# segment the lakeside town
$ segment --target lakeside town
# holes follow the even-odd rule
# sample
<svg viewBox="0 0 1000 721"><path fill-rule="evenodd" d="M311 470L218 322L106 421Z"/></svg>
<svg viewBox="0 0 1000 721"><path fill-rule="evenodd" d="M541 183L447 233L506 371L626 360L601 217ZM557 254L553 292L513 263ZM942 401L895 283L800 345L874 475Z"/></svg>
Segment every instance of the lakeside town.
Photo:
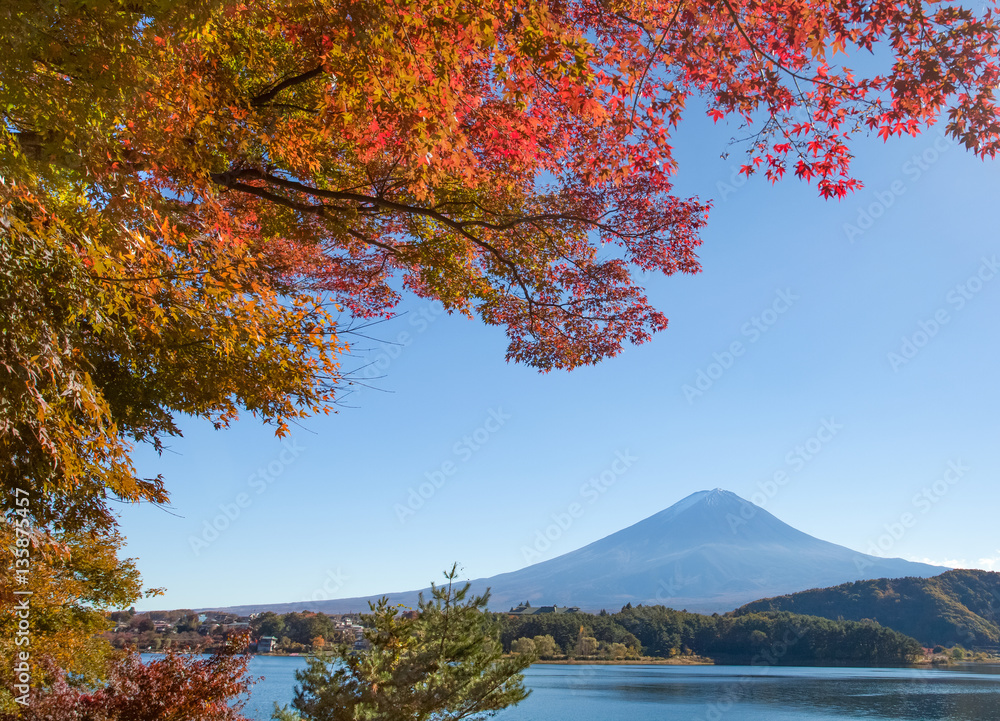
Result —
<svg viewBox="0 0 1000 721"><path fill-rule="evenodd" d="M292 655L316 653L334 645L347 644L360 651L369 647L358 615L334 616L306 611L286 614L260 613L243 616L218 612L198 612L188 609L137 613L131 609L108 614L114 626L103 635L116 648L136 648L145 652L212 650L219 647L232 634L249 634L251 640L249 651L259 654L285 654Z"/></svg>
<svg viewBox="0 0 1000 721"><path fill-rule="evenodd" d="M214 611L198 612L188 609L161 611L137 612L133 609L108 614L113 627L103 635L117 648L133 647L146 652L209 650L216 648L232 634L250 633L250 651L257 654L281 654L296 655L319 652L335 644L348 644L355 650L365 650L371 646L364 636L365 627L361 623L361 614L328 614L306 610L281 614L266 612L238 615ZM581 612L579 607L535 606L526 603L510 609L509 616L526 616L551 613L560 614ZM409 611L403 616L414 616L415 612Z"/></svg>

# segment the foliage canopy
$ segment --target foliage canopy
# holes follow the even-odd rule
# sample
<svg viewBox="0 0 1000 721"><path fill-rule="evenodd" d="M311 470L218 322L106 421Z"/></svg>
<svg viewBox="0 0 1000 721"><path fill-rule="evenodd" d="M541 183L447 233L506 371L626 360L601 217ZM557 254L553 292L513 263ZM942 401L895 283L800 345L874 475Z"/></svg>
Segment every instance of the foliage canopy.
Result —
<svg viewBox="0 0 1000 721"><path fill-rule="evenodd" d="M0 721L134 721L138 719L145 721L247 721L241 712L248 691L253 681L246 672L250 656L244 653L246 637L234 641L208 658L183 655L169 650L163 657L146 662L135 652L114 660L110 665L107 680L99 684L88 684L72 677L50 658L46 663L50 681L46 689L32 695L31 701L19 714L0 711Z"/></svg>
<svg viewBox="0 0 1000 721"><path fill-rule="evenodd" d="M978 14L952 3L839 0L567 0L551 1L288 0L248 3L231 0L115 0L52 2L9 0L0 9L5 51L0 59L0 220L2 243L0 358L2 486L28 483L43 493L38 517L76 523L103 513L103 492L128 500L165 500L161 479L138 479L128 460L129 444L176 433L175 414L192 414L224 425L246 408L285 429L287 420L328 408L342 375L337 360L346 349L332 312L360 318L390 314L403 288L508 330L508 358L547 370L597 362L667 326L633 277L638 272L698 272L697 247L708 203L674 195L671 135L695 95L716 121L730 116L752 128L744 172L815 180L822 196L840 197L852 189L849 142L854 133L913 134L944 117L947 133L982 157L994 157L999 144L996 4ZM870 53L886 68L855 73L848 65Z"/></svg>

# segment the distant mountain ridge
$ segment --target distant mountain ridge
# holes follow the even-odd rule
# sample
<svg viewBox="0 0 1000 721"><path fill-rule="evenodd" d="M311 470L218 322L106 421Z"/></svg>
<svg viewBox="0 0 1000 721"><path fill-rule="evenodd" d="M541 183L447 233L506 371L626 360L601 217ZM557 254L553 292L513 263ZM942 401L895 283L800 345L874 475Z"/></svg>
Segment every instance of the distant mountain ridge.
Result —
<svg viewBox="0 0 1000 721"><path fill-rule="evenodd" d="M792 613L856 621L869 619L916 639L926 646L1000 646L1000 573L977 570L955 569L931 578L906 578L867 580L755 601L738 609L736 614L773 611L787 611Z"/></svg>
<svg viewBox="0 0 1000 721"><path fill-rule="evenodd" d="M617 609L627 604L657 604L707 613L729 611L754 600L866 579L937 575L947 568L872 556L812 537L782 522L767 511L730 492L719 488L692 494L659 513L579 549L516 571L470 581L475 592L491 588L491 610L503 610L527 600L534 605L577 606L585 610ZM306 609L331 613L366 611L373 596L293 603L244 605L220 609L238 614L271 610L278 613ZM391 602L415 606L419 591L385 594Z"/></svg>

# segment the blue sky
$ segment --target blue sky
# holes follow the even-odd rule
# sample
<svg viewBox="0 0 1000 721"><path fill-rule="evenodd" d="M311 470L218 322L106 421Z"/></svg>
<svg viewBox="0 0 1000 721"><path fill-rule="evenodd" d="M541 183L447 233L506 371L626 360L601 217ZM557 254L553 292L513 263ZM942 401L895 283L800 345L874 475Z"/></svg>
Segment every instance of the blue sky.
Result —
<svg viewBox="0 0 1000 721"><path fill-rule="evenodd" d="M334 416L309 419L283 442L249 416L226 431L189 418L163 457L141 448L135 457L143 474L163 473L174 502L171 513L152 507L123 507L121 523L146 584L169 589L139 608L182 608L344 597L421 588L457 560L471 579L506 572L577 548L664 509L694 491L722 487L754 501L800 530L863 552L979 568L1000 567L1000 543L995 516L1000 503L1000 393L996 360L1000 350L1000 176L996 162L981 162L931 131L915 139L862 139L855 145L855 173L867 186L841 202L821 200L813 187L791 179L772 187L762 178L736 179L740 153L720 159L734 130L692 115L676 138L677 193L715 200L701 253L703 272L695 276L644 278L651 298L671 319L668 331L595 367L544 375L504 361L504 330L440 313L434 304L408 297L401 317L378 326L353 361L380 369L375 389L361 389ZM546 544L538 536L575 502L585 510Z"/></svg>

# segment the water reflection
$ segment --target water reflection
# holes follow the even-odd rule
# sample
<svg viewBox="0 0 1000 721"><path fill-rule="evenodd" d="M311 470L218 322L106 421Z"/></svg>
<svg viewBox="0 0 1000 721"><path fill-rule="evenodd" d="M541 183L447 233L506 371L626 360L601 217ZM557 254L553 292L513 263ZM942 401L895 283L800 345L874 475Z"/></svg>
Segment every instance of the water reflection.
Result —
<svg viewBox="0 0 1000 721"><path fill-rule="evenodd" d="M497 721L793 721L897 720L902 721L1000 721L1000 666L971 665L944 670L819 668L759 668L728 666L583 666L537 665L526 671L526 685L534 691L522 705L498 714ZM255 721L268 721L275 702L282 706L292 701L295 669L306 665L303 658L255 657L250 664L251 675L265 677L254 688L244 713Z"/></svg>
<svg viewBox="0 0 1000 721"><path fill-rule="evenodd" d="M996 667L957 671L901 669L853 669L710 667L595 667L535 666L526 678L534 693L521 706L501 714L502 721L549 721L562 718L584 721L675 719L679 721L755 721L759 719L802 719L806 721L857 719L896 719L910 721L989 721L1000 718L1000 670Z"/></svg>

